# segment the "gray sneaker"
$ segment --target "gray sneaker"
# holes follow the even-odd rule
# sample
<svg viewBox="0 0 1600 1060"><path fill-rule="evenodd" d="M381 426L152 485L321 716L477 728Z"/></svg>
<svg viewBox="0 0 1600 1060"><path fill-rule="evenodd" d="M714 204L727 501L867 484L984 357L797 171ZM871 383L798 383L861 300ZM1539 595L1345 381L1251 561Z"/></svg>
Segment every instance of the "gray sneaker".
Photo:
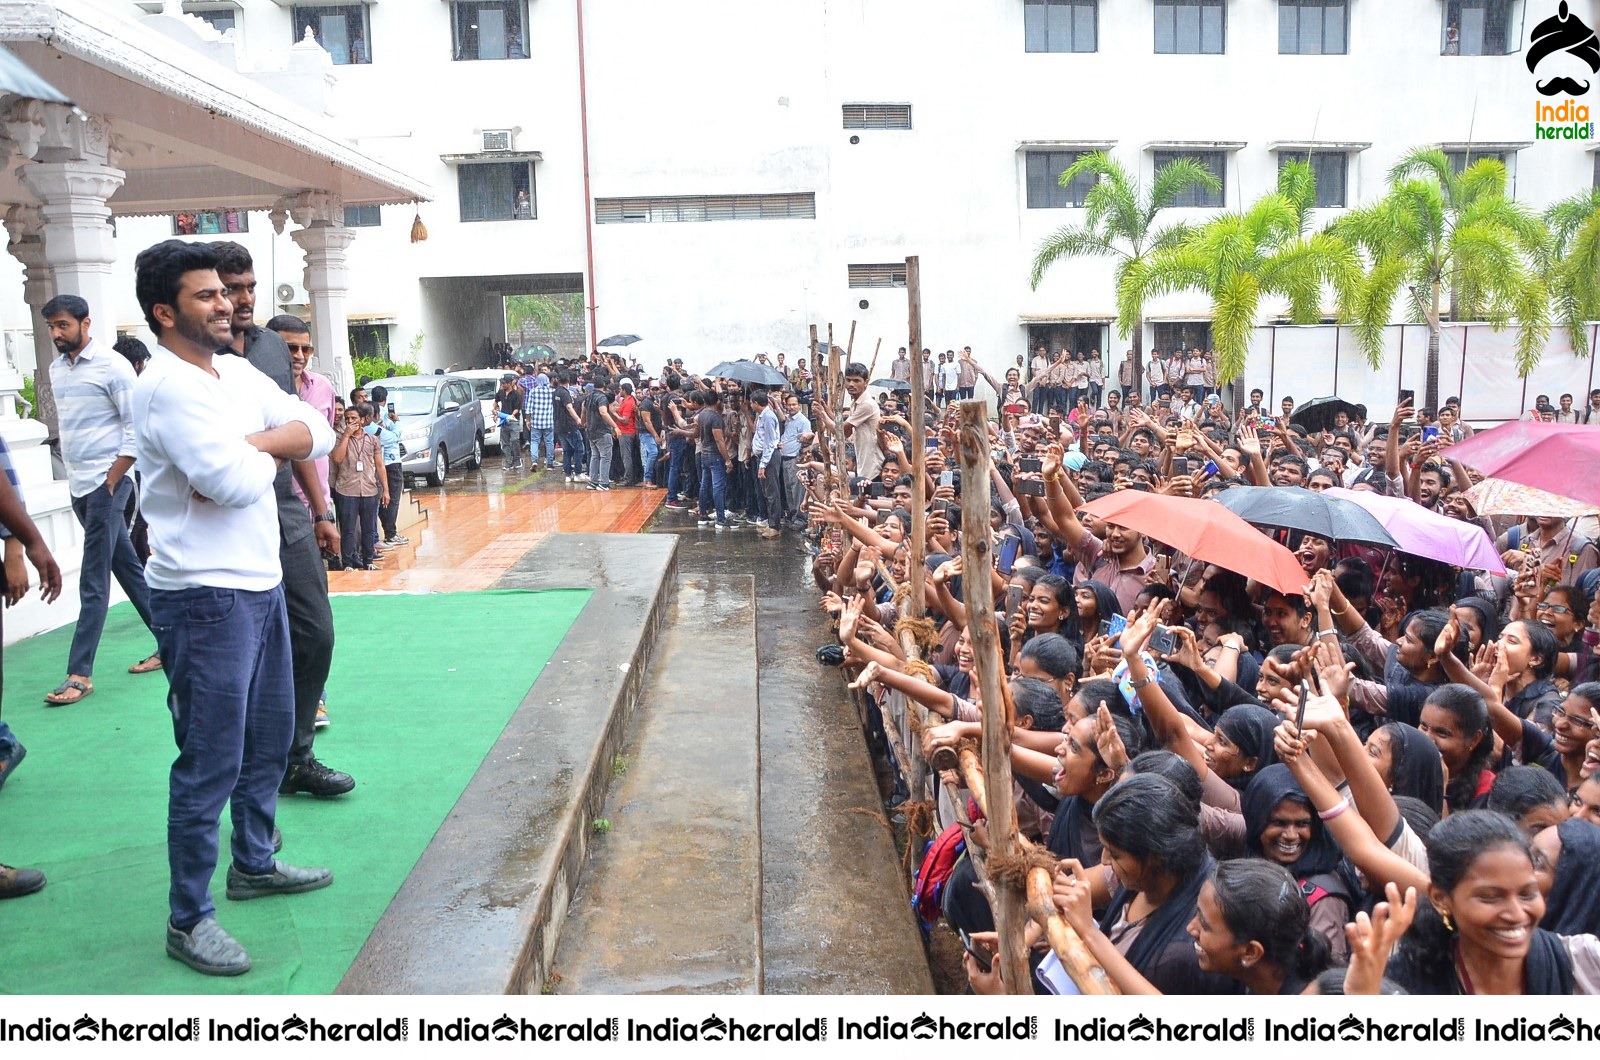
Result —
<svg viewBox="0 0 1600 1060"><path fill-rule="evenodd" d="M189 932L180 931L168 921L166 947L168 955L202 974L218 976L233 976L247 973L251 968L251 961L243 947L225 931L212 916L197 923Z"/></svg>
<svg viewBox="0 0 1600 1060"><path fill-rule="evenodd" d="M328 886L333 882L331 871L324 868L300 868L274 860L274 872L264 875L246 875L230 864L226 879L226 897L230 900L246 900L272 895L304 893Z"/></svg>

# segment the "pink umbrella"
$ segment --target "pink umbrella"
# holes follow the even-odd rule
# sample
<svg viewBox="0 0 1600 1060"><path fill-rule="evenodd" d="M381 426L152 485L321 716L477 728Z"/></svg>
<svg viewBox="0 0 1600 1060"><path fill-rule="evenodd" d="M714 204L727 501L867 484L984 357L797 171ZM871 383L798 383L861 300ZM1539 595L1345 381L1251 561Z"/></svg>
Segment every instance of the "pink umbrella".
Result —
<svg viewBox="0 0 1600 1060"><path fill-rule="evenodd" d="M1504 574L1506 569L1487 534L1478 526L1435 513L1405 498L1392 498L1369 492L1330 488L1323 493L1357 504L1372 514L1398 543L1399 551L1465 568Z"/></svg>
<svg viewBox="0 0 1600 1060"><path fill-rule="evenodd" d="M1587 425L1514 421L1477 433L1474 437L1450 447L1445 455L1488 476L1508 480L1600 506L1600 428Z"/></svg>

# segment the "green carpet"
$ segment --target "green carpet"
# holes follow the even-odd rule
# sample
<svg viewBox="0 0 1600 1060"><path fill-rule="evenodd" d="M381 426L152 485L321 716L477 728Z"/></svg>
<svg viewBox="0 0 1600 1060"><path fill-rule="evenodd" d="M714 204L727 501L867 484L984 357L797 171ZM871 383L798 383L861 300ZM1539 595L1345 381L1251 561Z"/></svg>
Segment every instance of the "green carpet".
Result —
<svg viewBox="0 0 1600 1060"><path fill-rule="evenodd" d="M112 609L98 653L95 693L74 707L45 708L40 699L62 679L72 630L69 626L4 649L4 716L30 755L0 795L0 861L43 869L50 883L40 894L0 903L1 993L26 994L331 993L380 917L590 596L589 590L334 597L337 646L327 695L332 724L317 736L318 759L357 778L356 791L335 800L285 796L277 814L287 863L332 868L335 884L310 894L237 903L223 898L229 826L224 809L220 861L212 889L220 921L245 947L255 964L249 975L230 979L202 977L164 955L168 879L165 846L167 776L175 752L162 675L129 676L125 668L152 652L153 639L127 603Z"/></svg>

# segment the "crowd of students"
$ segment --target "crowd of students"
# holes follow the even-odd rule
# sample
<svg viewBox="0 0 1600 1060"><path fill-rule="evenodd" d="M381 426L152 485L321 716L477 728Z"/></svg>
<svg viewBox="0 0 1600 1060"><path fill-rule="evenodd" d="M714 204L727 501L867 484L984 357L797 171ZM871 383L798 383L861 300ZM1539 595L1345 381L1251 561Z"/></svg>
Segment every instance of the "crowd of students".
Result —
<svg viewBox="0 0 1600 1060"><path fill-rule="evenodd" d="M1588 993L1600 988L1600 907L1591 884L1600 874L1600 603L1595 600L1597 519L1481 517L1467 492L1478 476L1451 459L1450 447L1471 431L1453 400L1435 413L1402 400L1381 419L1354 405L1315 430L1296 424L1292 397L1275 416L1259 390L1237 408L1185 379L1057 400L1052 376L991 378L989 481L961 481L951 407L927 409L926 512L914 514L910 425L899 410L867 394L866 366L846 369L846 487L823 494L828 453L809 443L798 464L817 470L807 511L818 540L812 571L840 643L818 652L881 706L897 695L930 713L916 755L981 738L982 704L971 629L963 588L965 535L989 536L999 656L1014 714L1010 757L1019 834L1057 859L1054 904L1122 993ZM1479 526L1501 554L1507 574L1458 569L1432 557L1287 531L1272 531L1304 568L1299 592L1271 588L1083 511L1088 502L1121 490L1213 499L1241 485L1379 492ZM981 890L982 860L983 830L964 831L946 797L916 885L925 927L941 922L963 934L971 990L1038 990L1061 978L1042 967L1031 985L1001 983L993 916ZM938 792L910 790L879 709L868 710L897 773L893 802L926 805ZM934 625L927 656L905 647L907 601L919 597ZM989 525L965 525L960 501L980 489ZM1030 925L1032 965L1049 964L1042 932ZM925 534L926 566L911 567L911 536ZM816 405L822 445L833 427L826 404Z"/></svg>

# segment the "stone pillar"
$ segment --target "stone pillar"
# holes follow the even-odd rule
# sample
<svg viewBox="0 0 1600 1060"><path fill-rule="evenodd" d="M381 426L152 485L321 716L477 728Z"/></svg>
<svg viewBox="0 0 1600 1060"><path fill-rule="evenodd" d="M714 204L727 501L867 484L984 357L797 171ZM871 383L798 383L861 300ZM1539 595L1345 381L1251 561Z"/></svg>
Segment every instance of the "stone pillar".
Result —
<svg viewBox="0 0 1600 1060"><path fill-rule="evenodd" d="M59 428L57 409L49 377L49 364L57 354L41 315L42 308L56 292L53 270L46 260L42 233L43 223L38 207L19 205L8 210L4 221L9 237L8 252L24 266L24 297L32 325L36 367L34 375L37 418L47 426L50 436L55 436Z"/></svg>
<svg viewBox="0 0 1600 1060"><path fill-rule="evenodd" d="M116 305L113 286L113 268L116 258L115 238L108 201L124 184L125 174L118 166L121 155L112 140L109 125L98 118L79 119L63 104L46 104L41 107L43 130L36 155L17 170L21 182L38 198L45 263L52 268L57 294L78 294L89 303L91 319L100 326L91 332L103 341L115 341Z"/></svg>
<svg viewBox="0 0 1600 1060"><path fill-rule="evenodd" d="M337 197L324 193L304 193L288 204L290 216L303 227L290 236L304 251L306 264L303 280L310 306L310 325L320 368L332 380L336 393L346 396L356 382L350 360L346 298L350 281L346 251L357 233L343 227L343 204Z"/></svg>

